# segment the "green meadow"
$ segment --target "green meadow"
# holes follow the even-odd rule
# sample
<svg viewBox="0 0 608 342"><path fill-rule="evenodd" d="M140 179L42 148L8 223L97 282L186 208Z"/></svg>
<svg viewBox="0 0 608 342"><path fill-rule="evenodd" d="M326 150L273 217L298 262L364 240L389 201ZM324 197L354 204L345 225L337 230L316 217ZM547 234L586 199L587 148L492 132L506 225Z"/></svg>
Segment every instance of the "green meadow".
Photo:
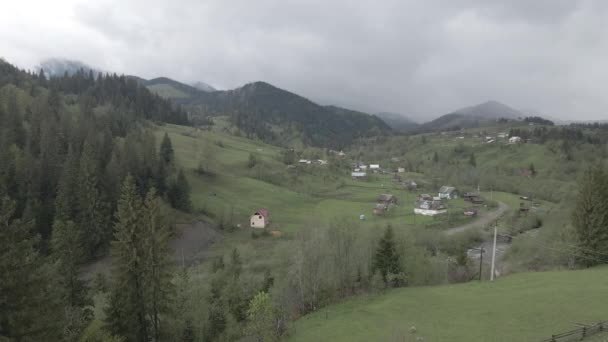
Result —
<svg viewBox="0 0 608 342"><path fill-rule="evenodd" d="M574 323L594 323L606 319L606 290L608 286L608 268L602 267L585 270L527 273L515 274L490 282L475 282L453 285L395 289L379 295L373 295L354 299L319 310L296 321L292 336L287 340L295 342L318 341L417 341L416 337L422 337L424 342L461 341L510 342L529 341L539 341L561 332L578 328ZM417 332L410 332L413 326Z"/></svg>

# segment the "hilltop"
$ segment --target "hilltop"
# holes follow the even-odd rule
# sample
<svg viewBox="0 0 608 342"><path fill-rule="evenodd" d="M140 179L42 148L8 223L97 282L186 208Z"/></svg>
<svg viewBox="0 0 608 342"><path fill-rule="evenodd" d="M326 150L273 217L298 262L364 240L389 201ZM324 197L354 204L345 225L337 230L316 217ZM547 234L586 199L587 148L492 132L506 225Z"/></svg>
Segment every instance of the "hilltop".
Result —
<svg viewBox="0 0 608 342"><path fill-rule="evenodd" d="M426 132L442 130L456 130L466 128L474 128L495 125L499 119L516 120L525 117L525 114L499 102L495 101L489 101L477 105L463 108L441 116L429 122L422 124L417 130L421 132Z"/></svg>

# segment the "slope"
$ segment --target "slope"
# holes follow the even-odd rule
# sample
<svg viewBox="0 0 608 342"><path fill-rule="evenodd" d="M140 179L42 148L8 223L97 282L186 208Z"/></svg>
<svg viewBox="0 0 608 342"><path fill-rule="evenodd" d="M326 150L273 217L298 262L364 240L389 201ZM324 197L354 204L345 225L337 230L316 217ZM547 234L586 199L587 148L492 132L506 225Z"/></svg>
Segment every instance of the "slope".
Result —
<svg viewBox="0 0 608 342"><path fill-rule="evenodd" d="M233 90L214 92L210 93L200 92L197 97L176 99L176 103L180 104L189 110L192 116L197 117L229 115L231 123L240 129L247 137L260 139L264 141L276 144L289 145L290 141L297 139L308 145L340 148L350 144L359 138L389 134L391 130L389 126L376 116L333 106L321 106L303 97L276 87L264 82L254 82Z"/></svg>
<svg viewBox="0 0 608 342"><path fill-rule="evenodd" d="M418 128L419 124L408 118L402 115L394 113L386 112L381 112L376 115L380 118L385 122L393 129L400 132L407 132L412 131Z"/></svg>
<svg viewBox="0 0 608 342"><path fill-rule="evenodd" d="M607 318L604 303L605 289L608 285L608 267L583 270L518 274L499 279L494 283L469 283L456 285L397 289L378 296L354 299L341 304L328 307L297 321L291 341L364 341L413 340L417 337L423 337L425 341L520 341L541 340L561 331L573 329L573 322L593 323ZM416 335L410 333L410 327L416 327Z"/></svg>

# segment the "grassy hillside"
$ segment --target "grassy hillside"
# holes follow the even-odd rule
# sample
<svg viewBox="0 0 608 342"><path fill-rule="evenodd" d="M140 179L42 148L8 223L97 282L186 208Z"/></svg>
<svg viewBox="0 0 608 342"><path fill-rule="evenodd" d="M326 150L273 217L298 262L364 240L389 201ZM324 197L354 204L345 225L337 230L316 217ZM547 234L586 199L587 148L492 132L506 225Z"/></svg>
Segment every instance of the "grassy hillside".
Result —
<svg viewBox="0 0 608 342"><path fill-rule="evenodd" d="M574 329L573 322L591 323L606 319L605 297L608 286L608 267L587 270L517 274L498 279L494 284L489 282L430 287L395 289L383 295L354 299L341 304L328 307L305 317L296 322L294 334L288 341L414 341L416 336L421 336L426 341L532 341L550 337L554 333ZM409 330L413 325L418 332L413 336Z"/></svg>

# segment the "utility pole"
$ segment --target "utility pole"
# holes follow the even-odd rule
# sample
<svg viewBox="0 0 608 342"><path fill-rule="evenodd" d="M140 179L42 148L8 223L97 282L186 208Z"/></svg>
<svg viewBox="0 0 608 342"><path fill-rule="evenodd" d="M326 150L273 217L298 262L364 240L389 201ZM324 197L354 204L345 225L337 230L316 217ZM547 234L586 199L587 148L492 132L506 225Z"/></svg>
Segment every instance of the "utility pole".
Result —
<svg viewBox="0 0 608 342"><path fill-rule="evenodd" d="M480 256L479 273L479 280L481 283L482 277L482 270L483 254L484 250L482 245L480 248Z"/></svg>
<svg viewBox="0 0 608 342"><path fill-rule="evenodd" d="M490 281L494 281L495 263L496 252L497 234L497 230L498 220L497 220L494 228L494 232L493 247L492 255L491 270L491 274Z"/></svg>

